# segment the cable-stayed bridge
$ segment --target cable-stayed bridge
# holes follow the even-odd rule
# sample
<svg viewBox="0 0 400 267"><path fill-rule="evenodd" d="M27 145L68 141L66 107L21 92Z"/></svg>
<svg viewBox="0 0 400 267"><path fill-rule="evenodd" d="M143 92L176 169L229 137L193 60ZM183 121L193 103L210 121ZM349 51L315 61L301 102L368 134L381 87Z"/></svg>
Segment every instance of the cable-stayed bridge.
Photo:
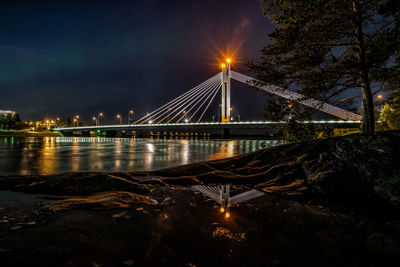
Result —
<svg viewBox="0 0 400 267"><path fill-rule="evenodd" d="M86 131L133 131L138 130L157 131L194 130L217 129L223 129L226 133L230 129L258 129L284 127L287 122L257 121L246 122L244 121L233 121L231 114L232 109L230 103L231 79L253 86L268 93L279 96L291 101L297 102L320 111L337 117L340 120L318 121L309 121L304 123L311 123L317 126L327 126L335 128L354 128L359 127L362 117L358 114L343 109L314 99L307 98L296 92L276 86L262 83L262 82L243 74L231 70L231 60L227 59L222 65L222 70L212 77L181 95L165 104L131 124L84 126L55 128L54 130L63 132ZM220 115L220 121L216 122L204 122L204 116L214 101L219 91L221 90Z"/></svg>

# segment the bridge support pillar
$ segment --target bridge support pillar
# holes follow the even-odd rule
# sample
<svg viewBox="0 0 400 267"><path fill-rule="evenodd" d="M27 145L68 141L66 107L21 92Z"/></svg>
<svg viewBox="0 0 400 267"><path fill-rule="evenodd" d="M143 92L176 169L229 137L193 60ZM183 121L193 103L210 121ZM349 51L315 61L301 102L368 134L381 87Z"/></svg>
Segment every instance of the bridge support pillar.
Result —
<svg viewBox="0 0 400 267"><path fill-rule="evenodd" d="M229 128L226 128L222 129L222 137L225 138L229 138L230 136L230 129Z"/></svg>
<svg viewBox="0 0 400 267"><path fill-rule="evenodd" d="M80 136L85 137L90 137L91 135L90 136L90 131L82 131L82 135Z"/></svg>
<svg viewBox="0 0 400 267"><path fill-rule="evenodd" d="M116 137L117 136L117 132L116 131L112 131L108 130L106 131L106 135L104 136L109 137Z"/></svg>
<svg viewBox="0 0 400 267"><path fill-rule="evenodd" d="M230 87L231 69L230 71L231 65L231 60L227 58L226 63L227 64L222 64L221 81L222 90L221 97L222 95L221 104L221 121L224 122L229 122L230 120L231 107L230 100Z"/></svg>
<svg viewBox="0 0 400 267"><path fill-rule="evenodd" d="M69 131L61 131L61 134L65 137L73 137L73 132Z"/></svg>

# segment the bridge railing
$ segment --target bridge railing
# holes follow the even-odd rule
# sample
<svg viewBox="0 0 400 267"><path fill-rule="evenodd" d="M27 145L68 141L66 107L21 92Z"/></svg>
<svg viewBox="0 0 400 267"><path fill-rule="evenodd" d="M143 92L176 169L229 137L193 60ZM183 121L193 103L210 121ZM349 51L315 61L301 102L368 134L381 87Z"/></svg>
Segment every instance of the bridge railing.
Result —
<svg viewBox="0 0 400 267"><path fill-rule="evenodd" d="M98 129L111 128L109 129L116 128L122 128L131 129L140 128L174 126L197 126L201 125L205 126L210 125L225 125L223 126L232 125L258 125L263 124L267 125L270 124L274 124L278 125L287 123L287 121L265 121L259 120L261 121L248 121L226 122L203 122L193 123L189 122L185 123L167 123L153 124L149 123L145 124L117 124L85 126L67 127L59 127L52 129L56 131L69 130L83 130ZM363 121L343 120L310 120L306 121L301 121L301 123L305 123L307 124L311 123L316 124L361 124Z"/></svg>

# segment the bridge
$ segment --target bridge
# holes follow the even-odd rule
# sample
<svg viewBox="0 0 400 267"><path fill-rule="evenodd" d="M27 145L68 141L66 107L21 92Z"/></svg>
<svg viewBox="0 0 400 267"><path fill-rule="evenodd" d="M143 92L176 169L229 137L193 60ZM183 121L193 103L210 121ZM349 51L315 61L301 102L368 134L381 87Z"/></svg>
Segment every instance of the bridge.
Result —
<svg viewBox="0 0 400 267"><path fill-rule="evenodd" d="M229 129L257 129L280 128L285 127L286 122L258 121L233 121L230 95L231 87L231 79L247 84L265 92L282 97L290 101L293 101L339 118L339 120L319 121L309 121L303 122L312 124L318 127L347 128L359 128L363 116L320 101L315 99L308 98L296 92L273 85L267 84L243 74L231 70L231 59L227 59L226 62L221 64L221 71L212 77L188 91L139 119L131 124L81 126L73 127L66 127L54 128L55 131L59 131L65 133L82 131L86 132L95 131L134 131L138 130L149 131L186 131L190 129L191 131L220 129L224 131L224 134L229 134ZM203 122L202 120L206 112L214 100L221 89L220 115L220 121L216 122Z"/></svg>

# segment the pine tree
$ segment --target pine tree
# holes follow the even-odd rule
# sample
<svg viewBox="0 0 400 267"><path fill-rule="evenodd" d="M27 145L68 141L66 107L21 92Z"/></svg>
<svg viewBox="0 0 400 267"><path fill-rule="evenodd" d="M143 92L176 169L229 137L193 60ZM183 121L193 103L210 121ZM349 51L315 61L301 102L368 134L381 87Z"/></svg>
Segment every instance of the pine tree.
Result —
<svg viewBox="0 0 400 267"><path fill-rule="evenodd" d="M363 133L374 133L374 106L372 93L380 88L390 66L390 60L396 51L393 35L388 34L393 27L394 20L391 15L386 16L378 13L380 8L384 1L370 0L262 0L264 13L277 27L269 36L271 43L262 49L262 61L258 63L248 62L250 70L256 74L256 78L263 82L278 85L288 89L297 90L308 98L314 98L325 102L338 103L343 107L349 106L354 97L361 94L362 98L363 128Z"/></svg>

